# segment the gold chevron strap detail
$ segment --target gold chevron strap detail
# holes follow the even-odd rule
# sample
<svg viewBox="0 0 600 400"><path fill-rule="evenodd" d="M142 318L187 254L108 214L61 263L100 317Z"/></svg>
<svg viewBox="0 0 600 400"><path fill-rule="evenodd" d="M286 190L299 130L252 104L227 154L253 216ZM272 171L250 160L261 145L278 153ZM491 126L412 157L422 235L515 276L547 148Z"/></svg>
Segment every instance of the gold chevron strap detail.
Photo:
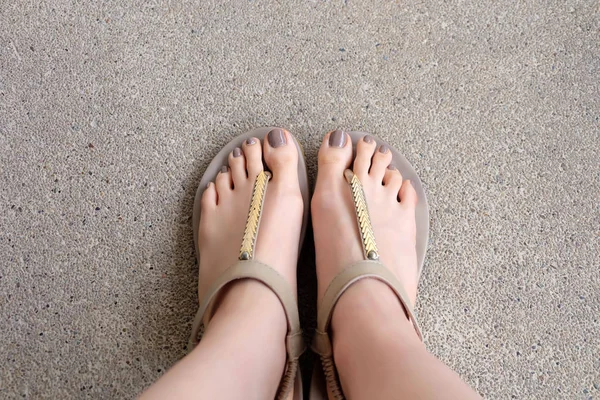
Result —
<svg viewBox="0 0 600 400"><path fill-rule="evenodd" d="M350 184L353 197L358 224L362 240L364 254L367 259L372 260L377 260L379 256L374 234L372 228L370 217L366 200L362 184L356 175L349 169L347 169L344 174L347 181Z"/></svg>
<svg viewBox="0 0 600 400"><path fill-rule="evenodd" d="M258 233L264 200L268 182L272 176L270 172L266 171L261 171L257 177L254 185L245 229L239 256L239 260L249 260L253 259L256 240Z"/></svg>

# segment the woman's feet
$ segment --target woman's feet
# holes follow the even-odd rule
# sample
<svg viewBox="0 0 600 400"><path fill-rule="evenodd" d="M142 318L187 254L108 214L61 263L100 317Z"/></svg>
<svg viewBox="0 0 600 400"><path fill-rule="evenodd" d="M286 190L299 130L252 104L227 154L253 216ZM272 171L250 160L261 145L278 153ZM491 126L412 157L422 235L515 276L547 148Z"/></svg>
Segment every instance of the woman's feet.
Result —
<svg viewBox="0 0 600 400"><path fill-rule="evenodd" d="M390 166L391 156L389 149L376 147L374 139L367 136L358 143L356 158L353 162L352 142L344 132L336 131L326 136L319 154L319 174L312 205L320 300L332 279L348 265L364 258L349 186L344 179L344 170L351 166L363 185L381 261L397 276L413 304L416 298L418 276L415 243L415 219L416 193L409 182L403 182L400 173ZM263 158L273 175L267 191L254 258L273 267L283 276L295 294L297 249L302 222L303 205L297 174L298 154L290 134L277 128L268 135L262 149L257 139L251 139L229 156L229 163L204 192L198 242L200 251L199 294L201 299L211 283L237 260L255 178L263 168ZM480 398L452 372L425 350L403 312L401 304L387 285L374 279L362 279L346 290L337 303L331 322L334 359L344 392L351 398L438 398L440 392L451 398L475 399ZM230 284L215 304L215 312L200 344L143 395L144 399L179 398L196 398L200 392L206 398L273 398L282 376L286 354L285 342L286 320L281 304L272 291L256 281L243 280Z"/></svg>

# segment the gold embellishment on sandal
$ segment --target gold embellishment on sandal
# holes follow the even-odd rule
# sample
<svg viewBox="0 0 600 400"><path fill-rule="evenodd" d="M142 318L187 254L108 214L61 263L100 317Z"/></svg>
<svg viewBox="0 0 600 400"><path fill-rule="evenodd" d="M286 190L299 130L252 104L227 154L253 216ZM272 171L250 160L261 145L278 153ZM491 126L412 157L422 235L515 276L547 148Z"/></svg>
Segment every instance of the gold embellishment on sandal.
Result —
<svg viewBox="0 0 600 400"><path fill-rule="evenodd" d="M353 197L358 224L362 240L364 254L367 259L372 260L378 260L379 256L374 234L372 228L369 212L362 184L352 170L347 169L344 173L346 180L350 184Z"/></svg>
<svg viewBox="0 0 600 400"><path fill-rule="evenodd" d="M253 259L255 246L260 222L265 195L268 183L272 175L267 171L261 171L257 177L254 184L251 201L244 233L239 256L239 260L249 260Z"/></svg>

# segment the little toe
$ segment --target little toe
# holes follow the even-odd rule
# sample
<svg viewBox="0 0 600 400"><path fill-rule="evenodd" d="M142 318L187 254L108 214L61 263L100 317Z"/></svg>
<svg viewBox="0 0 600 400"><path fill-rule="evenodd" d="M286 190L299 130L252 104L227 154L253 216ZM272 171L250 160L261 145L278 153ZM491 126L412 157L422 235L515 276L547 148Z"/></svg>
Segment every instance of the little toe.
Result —
<svg viewBox="0 0 600 400"><path fill-rule="evenodd" d="M397 197L399 191L401 187L403 179L402 180L402 175L394 165L390 164L386 169L383 179L383 185L391 192Z"/></svg>
<svg viewBox="0 0 600 400"><path fill-rule="evenodd" d="M210 181L202 194L201 201L201 206L203 210L211 210L216 206L217 202L217 193L215 185Z"/></svg>
<svg viewBox="0 0 600 400"><path fill-rule="evenodd" d="M418 197L416 192L412 184L409 180L405 180L402 184L398 194L401 204L405 207L412 209L416 207L418 201Z"/></svg>
<svg viewBox="0 0 600 400"><path fill-rule="evenodd" d="M227 166L223 166L217 176L215 180L215 184L217 193L217 197L219 201L225 196L232 191L232 184L233 184L231 176L231 172Z"/></svg>

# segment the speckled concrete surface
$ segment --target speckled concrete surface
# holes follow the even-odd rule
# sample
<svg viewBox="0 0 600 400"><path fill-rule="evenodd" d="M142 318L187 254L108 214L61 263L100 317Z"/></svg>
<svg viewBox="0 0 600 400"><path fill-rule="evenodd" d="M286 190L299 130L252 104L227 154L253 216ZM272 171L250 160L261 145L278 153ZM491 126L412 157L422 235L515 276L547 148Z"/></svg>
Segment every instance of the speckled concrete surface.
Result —
<svg viewBox="0 0 600 400"><path fill-rule="evenodd" d="M131 398L183 355L196 300L191 223L192 198L203 169L218 149L234 136L256 126L281 125L294 132L305 147L313 177L319 137L335 127L371 131L400 148L421 174L430 198L432 233L418 308L428 347L489 399L600 399L600 99L600 13L597 1L547 1L377 2L341 1L273 2L131 1L127 7L112 1L3 1L0 10L0 288L0 398ZM310 331L314 283L312 251L306 248L300 274L303 321Z"/></svg>

